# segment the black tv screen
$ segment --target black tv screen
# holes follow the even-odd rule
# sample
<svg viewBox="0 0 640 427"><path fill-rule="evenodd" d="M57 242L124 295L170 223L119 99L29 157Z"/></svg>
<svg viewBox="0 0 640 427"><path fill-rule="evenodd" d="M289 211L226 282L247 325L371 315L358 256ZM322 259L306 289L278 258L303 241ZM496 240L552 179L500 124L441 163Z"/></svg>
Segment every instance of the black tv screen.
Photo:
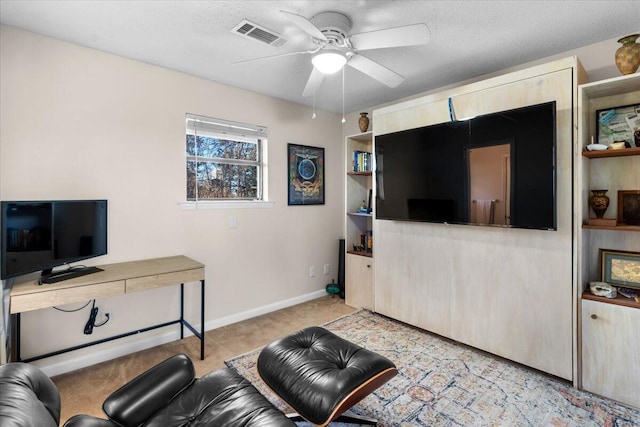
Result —
<svg viewBox="0 0 640 427"><path fill-rule="evenodd" d="M468 120L448 122L379 136L375 136L376 174L376 196L375 219L482 225L551 230L557 229L556 212L556 116L555 102L540 104L476 117Z"/></svg>
<svg viewBox="0 0 640 427"><path fill-rule="evenodd" d="M70 200L68 201L4 201L0 203L1 217L1 249L0 258L1 278L4 279L42 270L44 274L50 273L52 268L69 263L107 254L107 200Z"/></svg>

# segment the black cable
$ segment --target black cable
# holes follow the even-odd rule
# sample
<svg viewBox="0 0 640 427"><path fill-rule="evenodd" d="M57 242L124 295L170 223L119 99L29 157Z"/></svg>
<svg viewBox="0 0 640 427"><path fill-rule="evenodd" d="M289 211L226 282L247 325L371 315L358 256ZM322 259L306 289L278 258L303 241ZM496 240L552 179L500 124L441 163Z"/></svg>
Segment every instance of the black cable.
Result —
<svg viewBox="0 0 640 427"><path fill-rule="evenodd" d="M105 313L106 320L99 324L95 323L99 309L99 308L95 306L95 300L94 298L89 318L84 328L84 334L89 335L93 333L93 327L100 327L106 324L110 319L109 313Z"/></svg>
<svg viewBox="0 0 640 427"><path fill-rule="evenodd" d="M76 309L70 310L61 309L61 308L55 306L51 307L54 308L56 310L63 312L71 313L72 312L76 312L81 310L88 306L91 302L91 300L88 301L88 302L81 307Z"/></svg>
<svg viewBox="0 0 640 427"><path fill-rule="evenodd" d="M90 314L90 316L84 328L84 334L88 335L92 334L95 321L98 312L98 308L95 307L95 300L94 298Z"/></svg>

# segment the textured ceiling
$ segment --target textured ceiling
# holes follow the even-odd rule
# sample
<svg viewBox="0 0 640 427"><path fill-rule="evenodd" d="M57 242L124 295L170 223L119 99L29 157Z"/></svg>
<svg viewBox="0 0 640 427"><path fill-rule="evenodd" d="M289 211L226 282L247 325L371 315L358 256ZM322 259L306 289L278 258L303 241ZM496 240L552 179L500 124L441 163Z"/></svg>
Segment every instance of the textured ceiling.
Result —
<svg viewBox="0 0 640 427"><path fill-rule="evenodd" d="M640 1L630 1L352 1L307 0L303 1L70 1L0 0L0 23L103 51L291 101L312 105L313 97L301 97L312 67L309 55L294 55L243 63L237 61L299 51L314 48L308 36L291 22L280 10L292 12L310 18L323 11L340 11L352 20L352 34L417 23L428 25L431 41L427 45L365 51L364 55L406 77L403 83L392 89L350 67L346 67L344 109L348 113L581 47L636 32L640 29ZM315 105L320 110L343 112L342 72L326 77L316 96ZM288 41L284 46L274 47L244 38L231 32L244 18L282 35Z"/></svg>

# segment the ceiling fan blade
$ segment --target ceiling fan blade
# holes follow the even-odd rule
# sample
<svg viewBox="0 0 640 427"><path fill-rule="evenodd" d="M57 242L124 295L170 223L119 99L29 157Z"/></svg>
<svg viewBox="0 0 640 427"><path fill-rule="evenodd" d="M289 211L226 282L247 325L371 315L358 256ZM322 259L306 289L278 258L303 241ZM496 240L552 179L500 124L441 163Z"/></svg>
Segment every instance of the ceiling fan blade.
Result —
<svg viewBox="0 0 640 427"><path fill-rule="evenodd" d="M281 54L263 57L247 59L238 61L235 61L234 64L246 63L251 62L269 59L290 56L300 54L307 54L314 53L314 51L295 51L297 52L292 52Z"/></svg>
<svg viewBox="0 0 640 427"><path fill-rule="evenodd" d="M290 12L281 10L280 12L286 16L296 25L299 27L312 37L324 41L328 41L324 34L310 21L306 17Z"/></svg>
<svg viewBox="0 0 640 427"><path fill-rule="evenodd" d="M303 96L306 97L314 95L323 81L325 74L319 71L313 66L313 69L303 92Z"/></svg>
<svg viewBox="0 0 640 427"><path fill-rule="evenodd" d="M430 38L428 28L425 24L414 24L406 26L385 29L351 35L349 39L353 47L357 50L364 50L407 46L425 44L429 42Z"/></svg>
<svg viewBox="0 0 640 427"><path fill-rule="evenodd" d="M346 64L364 73L386 85L393 88L396 87L403 82L405 78L397 73L368 58L358 54L354 54L348 61Z"/></svg>

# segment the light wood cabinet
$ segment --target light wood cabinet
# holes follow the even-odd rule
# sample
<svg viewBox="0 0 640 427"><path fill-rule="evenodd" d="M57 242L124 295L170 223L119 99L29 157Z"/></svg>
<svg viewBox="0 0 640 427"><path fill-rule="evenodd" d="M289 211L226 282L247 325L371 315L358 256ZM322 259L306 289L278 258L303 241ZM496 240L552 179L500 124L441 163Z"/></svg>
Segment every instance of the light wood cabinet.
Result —
<svg viewBox="0 0 640 427"><path fill-rule="evenodd" d="M345 281L346 285L345 290L345 301L347 305L373 310L374 308L373 276L374 272L373 258L351 254L347 254L346 258Z"/></svg>
<svg viewBox="0 0 640 427"><path fill-rule="evenodd" d="M583 299L582 304L582 356L583 370L582 383L585 390L640 408L640 336L639 330L640 324L640 309L632 307L626 307L610 303Z"/></svg>
<svg viewBox="0 0 640 427"><path fill-rule="evenodd" d="M346 303L355 307L374 309L373 272L373 239L372 232L374 195L373 188L373 171L374 167L373 152L373 139L371 131L359 134L347 136L345 143L345 170L346 174L345 203L346 214L345 219L345 248L346 252L345 263L345 295Z"/></svg>

